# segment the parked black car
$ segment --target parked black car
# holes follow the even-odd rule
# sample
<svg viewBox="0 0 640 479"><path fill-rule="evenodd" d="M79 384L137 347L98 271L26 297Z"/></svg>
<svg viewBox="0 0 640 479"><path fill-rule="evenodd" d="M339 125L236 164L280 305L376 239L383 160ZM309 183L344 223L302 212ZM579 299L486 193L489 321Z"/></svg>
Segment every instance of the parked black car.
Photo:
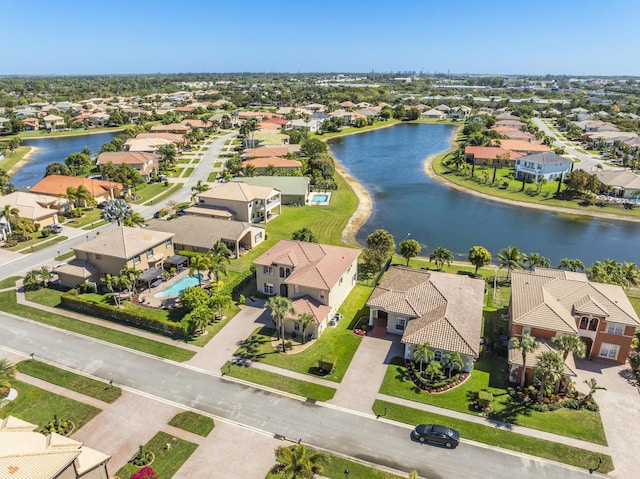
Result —
<svg viewBox="0 0 640 479"><path fill-rule="evenodd" d="M443 445L448 448L454 448L458 446L460 441L460 435L458 431L449 428L445 426L433 424L419 424L414 429L413 434L416 439L421 442L428 442Z"/></svg>

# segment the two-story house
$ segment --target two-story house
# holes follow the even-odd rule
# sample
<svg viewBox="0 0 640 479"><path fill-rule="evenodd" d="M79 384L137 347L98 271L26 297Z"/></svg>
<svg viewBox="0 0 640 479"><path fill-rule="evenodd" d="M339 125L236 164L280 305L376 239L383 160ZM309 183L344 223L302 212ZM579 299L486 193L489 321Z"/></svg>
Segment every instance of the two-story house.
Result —
<svg viewBox="0 0 640 479"><path fill-rule="evenodd" d="M347 297L357 282L357 261L361 250L336 246L290 240L282 240L255 260L257 285L259 290L268 295L279 295L291 299L294 312L285 322L285 332L300 334L301 327L297 320L299 313L311 313L315 321L304 332L315 339L322 333L328 321Z"/></svg>
<svg viewBox="0 0 640 479"><path fill-rule="evenodd" d="M144 152L124 151L122 152L104 152L99 155L97 159L97 166L101 167L111 162L114 166L125 164L129 166L140 173L143 178L148 182L153 174L157 174L158 170L158 158L152 153Z"/></svg>
<svg viewBox="0 0 640 479"><path fill-rule="evenodd" d="M474 360L479 356L485 282L464 276L398 266L392 266L386 273L367 301L367 305L370 309L369 325L373 327L372 336L383 337L387 334L402 335L402 342L405 346L405 359L413 359L415 347L428 342L434 353L434 361L442 362L446 354L459 351L463 360L462 370L467 372L472 369Z"/></svg>
<svg viewBox="0 0 640 479"><path fill-rule="evenodd" d="M252 185L241 183L230 182L219 184L211 189L199 194L196 206L185 209L186 214L201 216L219 217L254 223L266 222L281 212L281 195L280 191L272 187Z"/></svg>
<svg viewBox="0 0 640 479"><path fill-rule="evenodd" d="M571 171L572 161L564 158L551 152L541 152L536 154L526 155L515 160L515 178L535 182L543 178L549 181L558 178L563 178Z"/></svg>
<svg viewBox="0 0 640 479"><path fill-rule="evenodd" d="M640 320L621 286L591 282L584 273L542 268L536 268L533 272L513 271L511 278L512 286L509 313L509 328L511 337L520 337L526 333L541 340L545 348L553 347L549 342L558 334L570 334L578 336L586 345L586 357L623 364L627 359L635 329L640 327ZM510 376L512 380L517 380L521 373L521 366L515 352L510 351L509 362L511 367ZM531 371L536 362L527 360L527 378L531 378ZM569 355L567 367L572 369L573 358Z"/></svg>

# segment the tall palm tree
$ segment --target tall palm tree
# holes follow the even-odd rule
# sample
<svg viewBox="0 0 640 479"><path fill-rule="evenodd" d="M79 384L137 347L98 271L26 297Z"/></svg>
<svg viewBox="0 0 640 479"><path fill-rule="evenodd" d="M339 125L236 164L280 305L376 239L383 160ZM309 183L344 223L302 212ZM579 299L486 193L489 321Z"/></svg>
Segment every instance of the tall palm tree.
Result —
<svg viewBox="0 0 640 479"><path fill-rule="evenodd" d="M0 359L0 399L8 394L10 386L10 382L16 378L16 369L14 365L6 359ZM6 389L6 393L4 392Z"/></svg>
<svg viewBox="0 0 640 479"><path fill-rule="evenodd" d="M191 200L193 202L198 194L208 190L209 188L210 190L210 185L209 185L201 180L198 180L197 184L192 187L191 190L192 191Z"/></svg>
<svg viewBox="0 0 640 479"><path fill-rule="evenodd" d="M551 383L556 384L560 381L564 373L564 362L559 354L553 351L545 351L540 354L536 365L534 369L534 377L540 382L539 401L543 401L546 385Z"/></svg>
<svg viewBox="0 0 640 479"><path fill-rule="evenodd" d="M305 334L307 327L315 321L314 317L311 313L303 312L298 315L298 322L300 326L302 335L302 344L305 344L305 340L306 334Z"/></svg>
<svg viewBox="0 0 640 479"><path fill-rule="evenodd" d="M441 270L445 264L450 266L454 259L453 253L449 250L445 248L441 247L437 247L431 254L429 257L429 261L434 263L439 270Z"/></svg>
<svg viewBox="0 0 640 479"><path fill-rule="evenodd" d="M14 220L19 218L19 209L10 205L5 205L4 210L3 208L3 213L9 222L12 222L12 218Z"/></svg>
<svg viewBox="0 0 640 479"><path fill-rule="evenodd" d="M66 197L69 202L72 206L76 206L77 192L76 188L72 186L68 186L66 190Z"/></svg>
<svg viewBox="0 0 640 479"><path fill-rule="evenodd" d="M536 338L528 334L524 334L520 339L516 337L511 339L511 344L514 349L520 349L523 360L523 363L521 375L521 387L524 387L525 381L527 361L527 357L528 353L532 353L539 347L539 343Z"/></svg>
<svg viewBox="0 0 640 479"><path fill-rule="evenodd" d="M246 177L252 177L257 175L257 170L255 165L251 164L247 164L244 168L244 173Z"/></svg>
<svg viewBox="0 0 640 479"><path fill-rule="evenodd" d="M275 329L277 334L277 338L282 341L282 351L285 352L284 331L285 320L289 314L295 314L295 311L292 306L291 302L288 298L280 296L273 296L266 302L266 307L271 310L271 314Z"/></svg>
<svg viewBox="0 0 640 479"><path fill-rule="evenodd" d="M133 227L131 226L137 226L141 225L145 223L145 219L140 213L136 212L135 212L130 216L125 218L123 222L125 226Z"/></svg>
<svg viewBox="0 0 640 479"><path fill-rule="evenodd" d="M116 278L110 274L105 274L105 277L100 280L105 286L112 294L113 299L116 306L120 306L119 300L119 296L115 294L114 289Z"/></svg>
<svg viewBox="0 0 640 479"><path fill-rule="evenodd" d="M85 207L94 203L95 203L95 199L91 193L85 185L79 185L75 192L75 201L79 207Z"/></svg>
<svg viewBox="0 0 640 479"><path fill-rule="evenodd" d="M131 268L127 267L119 271L120 276L123 276L129 279L131 285L137 285L138 280L141 275L142 275L142 271L135 268ZM122 281L118 282L122 283Z"/></svg>
<svg viewBox="0 0 640 479"><path fill-rule="evenodd" d="M559 264L558 269L565 269L574 272L580 271L584 271L585 267L583 262L579 259L575 259L563 258Z"/></svg>
<svg viewBox="0 0 640 479"><path fill-rule="evenodd" d="M570 353L571 353L580 358L584 358L586 353L586 345L579 337L571 334L558 334L553 339L553 341L563 353L562 358L565 362Z"/></svg>
<svg viewBox="0 0 640 479"><path fill-rule="evenodd" d="M513 246L509 246L502 249L498 252L497 258L500 262L500 269L507 268L508 272L507 278L509 278L511 271L515 269L523 269L523 265L527 258L525 254L518 249L517 247Z"/></svg>
<svg viewBox="0 0 640 479"><path fill-rule="evenodd" d="M595 392L598 390L606 390L606 388L604 387L598 386L597 381L597 379L592 377L592 378L582 381L589 387L589 391L587 395L585 396L584 401L587 402L591 401Z"/></svg>
<svg viewBox="0 0 640 479"><path fill-rule="evenodd" d="M415 361L419 361L420 367L420 373L422 376L423 368L423 362L430 363L434 357L435 353L430 346L430 344L427 340L427 342L420 344L414 346L413 356Z"/></svg>
<svg viewBox="0 0 640 479"><path fill-rule="evenodd" d="M528 269L532 272L535 267L549 268L551 263L549 259L543 256L536 252L531 252L527 257Z"/></svg>
<svg viewBox="0 0 640 479"><path fill-rule="evenodd" d="M208 271L211 266L211 258L207 255L199 253L191 257L189 271L189 275L192 276L195 271L198 275L199 285L202 281L202 276L201 271Z"/></svg>
<svg viewBox="0 0 640 479"><path fill-rule="evenodd" d="M300 444L298 445L289 447L285 446L281 446L276 449L276 459L282 466L282 475L288 479L312 479L323 473L323 464L327 464L330 460L328 454L321 452L314 452L308 451L305 445Z"/></svg>
<svg viewBox="0 0 640 479"><path fill-rule="evenodd" d="M635 263L629 262L623 262L621 267L622 269L622 273L625 279L627 287L631 287L636 286L640 283L640 271Z"/></svg>
<svg viewBox="0 0 640 479"><path fill-rule="evenodd" d="M464 364L460 353L456 351L443 355L443 360L445 361L449 368L448 374L450 379L453 369L460 371Z"/></svg>
<svg viewBox="0 0 640 479"><path fill-rule="evenodd" d="M222 255L211 254L207 254L209 261L208 272L210 277L213 276L217 282L223 274L225 275L229 272L227 267L230 262L229 257Z"/></svg>

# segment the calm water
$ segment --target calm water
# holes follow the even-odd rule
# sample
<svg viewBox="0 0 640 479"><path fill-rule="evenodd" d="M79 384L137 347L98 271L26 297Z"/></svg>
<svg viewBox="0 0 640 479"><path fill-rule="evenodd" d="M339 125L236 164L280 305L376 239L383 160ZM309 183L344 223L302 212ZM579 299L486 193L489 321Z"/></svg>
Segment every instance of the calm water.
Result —
<svg viewBox="0 0 640 479"><path fill-rule="evenodd" d="M56 162L64 163L64 160L69 154L80 151L85 147L90 148L93 155L97 154L103 144L109 142L113 138L119 134L119 132L108 132L104 133L66 137L45 138L37 139L27 139L23 141L25 145L38 147L39 149L37 153L31 157L27 164L20 168L11 179L16 188L21 190L31 187L43 178L48 164Z"/></svg>
<svg viewBox="0 0 640 479"><path fill-rule="evenodd" d="M373 198L373 212L356 237L362 245L367 235L379 227L391 232L398 243L408 236L420 242L423 248L422 255L429 254L435 247L443 246L465 260L472 245L483 245L495 256L501 248L512 245L527 253L537 252L549 258L554 266L563 258L579 258L587 265L606 258L640 263L640 224L578 216L565 215L502 204L452 190L431 179L423 171L424 158L447 149L455 127L448 125L416 124L402 124L392 127L335 139L330 142L330 150L338 161L367 188Z"/></svg>
<svg viewBox="0 0 640 479"><path fill-rule="evenodd" d="M187 276L179 280L175 283L169 287L153 295L157 298L171 296L179 296L182 291L187 288L193 286L198 285L203 276L198 274L191 276Z"/></svg>

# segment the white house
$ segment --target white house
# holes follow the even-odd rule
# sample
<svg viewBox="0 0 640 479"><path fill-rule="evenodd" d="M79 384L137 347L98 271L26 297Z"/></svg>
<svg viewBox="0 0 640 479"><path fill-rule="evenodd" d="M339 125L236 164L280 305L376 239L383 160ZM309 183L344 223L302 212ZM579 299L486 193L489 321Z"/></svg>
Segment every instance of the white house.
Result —
<svg viewBox="0 0 640 479"><path fill-rule="evenodd" d="M548 181L558 178L562 178L571 171L572 161L564 158L551 152L541 152L517 158L515 162L515 178L535 182L542 178Z"/></svg>

